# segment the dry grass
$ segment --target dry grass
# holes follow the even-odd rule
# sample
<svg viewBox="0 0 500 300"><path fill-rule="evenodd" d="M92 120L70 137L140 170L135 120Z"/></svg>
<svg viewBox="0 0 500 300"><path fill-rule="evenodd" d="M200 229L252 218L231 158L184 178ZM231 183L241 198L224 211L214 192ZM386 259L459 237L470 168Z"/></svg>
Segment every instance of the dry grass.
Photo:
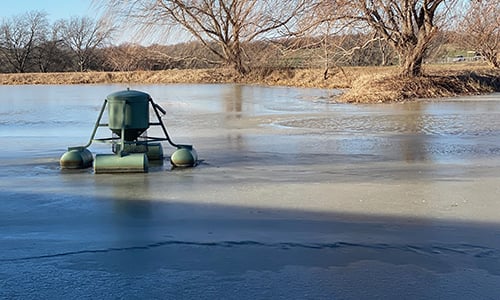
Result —
<svg viewBox="0 0 500 300"><path fill-rule="evenodd" d="M500 71L491 69L482 65L456 64L445 65L425 66L425 76L411 79L399 77L397 67L357 67L335 68L329 72L328 79L324 79L323 70L315 69L285 69L281 70L265 69L257 69L243 77L228 69L175 70L155 71L109 72L55 73L0 74L0 84L5 85L38 84L74 84L133 83L156 84L183 83L239 83L318 88L326 88L347 89L347 92L335 100L341 102L369 103L403 101L418 98L431 98L470 94L487 93L500 90Z"/></svg>
<svg viewBox="0 0 500 300"><path fill-rule="evenodd" d="M206 83L229 82L233 79L234 75L232 76L230 71L222 69L209 69L205 70L176 70L154 71L115 72L78 72L56 73L35 73L13 74L0 74L0 84L5 85L44 84L89 84L112 83L140 83L149 84L172 83Z"/></svg>
<svg viewBox="0 0 500 300"><path fill-rule="evenodd" d="M368 103L399 102L421 98L435 98L488 93L500 91L500 71L487 68L483 66L469 66L468 68L453 66L449 68L445 68L442 66L428 66L425 71L425 76L414 78L406 78L390 72L361 76L354 81L349 91L341 96L338 101L343 102Z"/></svg>

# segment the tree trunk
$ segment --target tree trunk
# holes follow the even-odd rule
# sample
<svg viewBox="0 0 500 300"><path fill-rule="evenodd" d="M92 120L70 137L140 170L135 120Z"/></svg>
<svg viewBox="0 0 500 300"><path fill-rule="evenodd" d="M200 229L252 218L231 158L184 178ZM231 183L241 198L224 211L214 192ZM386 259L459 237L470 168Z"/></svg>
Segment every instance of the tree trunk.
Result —
<svg viewBox="0 0 500 300"><path fill-rule="evenodd" d="M497 69L500 68L500 59L498 58L498 54L495 52L491 53L487 53L487 55L483 55L486 59L489 65L492 67Z"/></svg>
<svg viewBox="0 0 500 300"><path fill-rule="evenodd" d="M239 42L237 41L223 46L225 49L224 54L225 52L225 59L229 65L231 65L238 74L243 75L247 74L247 70L244 65L242 55L243 57L243 53Z"/></svg>
<svg viewBox="0 0 500 300"><path fill-rule="evenodd" d="M248 72L247 71L242 62L241 57L240 58L239 56L235 58L235 61L233 61L233 67L240 75L244 75Z"/></svg>
<svg viewBox="0 0 500 300"><path fill-rule="evenodd" d="M381 39L378 40L378 41L380 53L382 58L381 61L380 65L382 66L386 66L387 64L387 57L386 48L383 44Z"/></svg>
<svg viewBox="0 0 500 300"><path fill-rule="evenodd" d="M408 77L416 77L422 75L422 68L423 60L426 49L427 43L420 41L415 44L413 43L407 43L404 45L400 45L398 48L399 55L401 60L400 64L402 68L401 75Z"/></svg>
<svg viewBox="0 0 500 300"><path fill-rule="evenodd" d="M410 57L405 57L404 62L403 60L401 75L405 76L406 77L414 77L421 76L422 74L422 66L423 58L421 54L419 57L412 56Z"/></svg>

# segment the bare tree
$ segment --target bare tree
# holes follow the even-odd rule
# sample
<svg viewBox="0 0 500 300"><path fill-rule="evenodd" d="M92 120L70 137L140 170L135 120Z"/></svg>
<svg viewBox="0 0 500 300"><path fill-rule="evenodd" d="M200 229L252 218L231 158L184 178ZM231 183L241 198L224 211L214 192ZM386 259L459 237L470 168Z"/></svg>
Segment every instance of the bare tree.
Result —
<svg viewBox="0 0 500 300"><path fill-rule="evenodd" d="M44 40L39 43L35 49L33 57L35 58L32 63L33 67L37 66L37 71L41 72L45 72L66 71L71 63L71 58L68 54L67 48L63 47L62 42L59 38L59 30L58 23L54 23L49 29L49 32L46 36Z"/></svg>
<svg viewBox="0 0 500 300"><path fill-rule="evenodd" d="M111 39L114 28L113 26L103 20L96 21L88 17L73 17L68 20L60 20L58 25L60 28L60 38L64 45L72 51L76 58L77 70L81 72L87 70L91 61L95 54L95 50L100 47L104 46L107 41Z"/></svg>
<svg viewBox="0 0 500 300"><path fill-rule="evenodd" d="M425 52L438 31L437 20L444 16L449 12L449 8L453 6L452 0L347 0L345 5L349 8L348 16L367 24L376 31L378 35L390 44L399 55L402 68L402 75L410 77L421 75L422 71L421 69Z"/></svg>
<svg viewBox="0 0 500 300"><path fill-rule="evenodd" d="M21 15L15 16L10 19L3 21L0 28L0 53L8 64L12 67L15 72L24 73L30 65L29 62L32 57L36 46L45 40L48 26L47 18L45 12L33 11Z"/></svg>
<svg viewBox="0 0 500 300"><path fill-rule="evenodd" d="M301 19L301 31L298 33L304 35L318 38L311 40L317 43L322 49L320 56L320 58L324 63L323 79L328 79L329 75L330 66L332 63L338 67L338 59L334 59L335 53L339 49L342 38L334 38L336 37L347 36L351 27L350 22L339 13L341 10L341 3L334 1L319 1L312 10Z"/></svg>
<svg viewBox="0 0 500 300"><path fill-rule="evenodd" d="M218 57L222 63L231 66L242 75L247 71L244 62L245 54L241 45L276 33L281 29L287 30L294 26L295 18L304 10L310 6L312 1L304 0L173 0L135 0L131 1L109 0L100 0L104 2L110 14L115 15L117 11L122 13L123 17L135 19L136 25L140 24L143 36L161 27L164 33L180 28L202 43L206 49Z"/></svg>
<svg viewBox="0 0 500 300"><path fill-rule="evenodd" d="M297 39L294 48L301 51L305 49L310 49L312 59L311 64L317 66L317 60L313 61L315 57L323 62L324 67L323 78L328 79L330 70L333 66L343 72L341 65L357 63L360 65L387 64L387 57L390 53L387 49L387 41L372 29L367 26L366 22L359 22L358 16L353 8L351 3L345 1L323 0L318 0L313 8L305 15L301 17L300 30L297 32L303 37ZM300 47L295 47L299 44L303 44L304 39L311 42Z"/></svg>
<svg viewBox="0 0 500 300"><path fill-rule="evenodd" d="M471 1L469 9L467 10L460 27L464 37L463 39L465 44L473 50L477 52L487 60L490 65L496 68L500 68L500 0L482 0L480 1Z"/></svg>

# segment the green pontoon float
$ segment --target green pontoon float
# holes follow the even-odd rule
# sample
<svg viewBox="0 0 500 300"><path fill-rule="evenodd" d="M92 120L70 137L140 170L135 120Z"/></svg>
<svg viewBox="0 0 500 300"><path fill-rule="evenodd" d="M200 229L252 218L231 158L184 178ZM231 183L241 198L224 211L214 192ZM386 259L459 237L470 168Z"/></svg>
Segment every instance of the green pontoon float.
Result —
<svg viewBox="0 0 500 300"><path fill-rule="evenodd" d="M93 166L95 173L148 172L149 161L163 161L163 150L161 142L166 141L177 150L171 155L170 160L173 167L194 167L197 163L197 154L192 145L185 145L175 144L170 138L161 117L166 114L165 110L155 103L149 94L139 91L127 89L113 93L107 96L103 104L89 141L85 146L69 147L60 159L60 165L62 169L81 169ZM93 142L110 143L113 154L96 154L94 158L91 152L87 149ZM164 135L163 137L149 137L145 133L150 126L160 126ZM113 136L109 138L95 138L97 131L99 127L109 127ZM151 123L149 118L150 105L158 122ZM101 122L106 106L108 113L108 123Z"/></svg>

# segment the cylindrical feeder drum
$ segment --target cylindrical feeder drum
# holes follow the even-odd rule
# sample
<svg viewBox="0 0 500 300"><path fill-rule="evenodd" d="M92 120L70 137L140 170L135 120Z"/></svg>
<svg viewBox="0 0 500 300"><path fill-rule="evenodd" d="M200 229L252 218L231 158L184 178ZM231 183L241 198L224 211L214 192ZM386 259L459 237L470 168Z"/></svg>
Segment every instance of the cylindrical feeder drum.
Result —
<svg viewBox="0 0 500 300"><path fill-rule="evenodd" d="M111 131L121 137L122 137L122 128L124 128L124 139L127 141L135 141L149 126L149 103L150 95L143 92L132 90L125 90L110 94L106 97L109 106L108 109L109 127Z"/></svg>

